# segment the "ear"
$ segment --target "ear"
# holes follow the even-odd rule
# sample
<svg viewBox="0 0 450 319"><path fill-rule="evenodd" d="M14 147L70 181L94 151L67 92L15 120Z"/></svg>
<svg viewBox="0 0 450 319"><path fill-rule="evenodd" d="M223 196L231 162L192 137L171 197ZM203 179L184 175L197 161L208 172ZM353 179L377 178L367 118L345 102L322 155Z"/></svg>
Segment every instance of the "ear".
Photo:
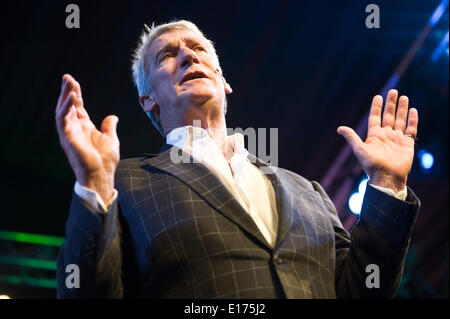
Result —
<svg viewBox="0 0 450 319"><path fill-rule="evenodd" d="M224 86L226 95L227 94L229 94L233 92L232 88L231 87L227 82L223 76L222 75L222 79Z"/></svg>
<svg viewBox="0 0 450 319"><path fill-rule="evenodd" d="M156 102L152 94L148 95L142 95L139 99L140 104L141 106L145 112L151 112L155 114L157 116L159 116L160 112L159 106Z"/></svg>

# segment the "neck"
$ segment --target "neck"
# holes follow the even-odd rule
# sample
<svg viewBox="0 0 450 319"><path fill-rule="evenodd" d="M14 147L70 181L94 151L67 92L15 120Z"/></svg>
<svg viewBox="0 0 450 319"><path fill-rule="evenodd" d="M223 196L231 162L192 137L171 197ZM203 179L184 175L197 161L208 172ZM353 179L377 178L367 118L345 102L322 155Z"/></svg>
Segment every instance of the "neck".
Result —
<svg viewBox="0 0 450 319"><path fill-rule="evenodd" d="M206 130L209 135L219 148L222 149L223 144L227 135L227 131L224 113L215 111L211 112L205 112L205 110L200 110L196 109L189 112L183 116L182 120L175 122L166 129L165 130L167 133L176 128L189 125L193 126L200 127Z"/></svg>

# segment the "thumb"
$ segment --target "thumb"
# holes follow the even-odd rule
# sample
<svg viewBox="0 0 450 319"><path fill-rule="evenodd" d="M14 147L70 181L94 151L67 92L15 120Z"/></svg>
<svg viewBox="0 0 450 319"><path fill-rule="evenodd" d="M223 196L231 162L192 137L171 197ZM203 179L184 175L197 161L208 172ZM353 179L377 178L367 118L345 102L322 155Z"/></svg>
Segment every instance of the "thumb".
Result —
<svg viewBox="0 0 450 319"><path fill-rule="evenodd" d="M112 137L117 137L117 131L116 133L117 125L117 124L119 120L117 116L113 115L108 115L103 121L101 127L101 132L105 134Z"/></svg>
<svg viewBox="0 0 450 319"><path fill-rule="evenodd" d="M356 134L354 130L348 127L344 126L341 126L337 128L337 133L343 136L350 145L354 151L359 144L363 143L359 136Z"/></svg>

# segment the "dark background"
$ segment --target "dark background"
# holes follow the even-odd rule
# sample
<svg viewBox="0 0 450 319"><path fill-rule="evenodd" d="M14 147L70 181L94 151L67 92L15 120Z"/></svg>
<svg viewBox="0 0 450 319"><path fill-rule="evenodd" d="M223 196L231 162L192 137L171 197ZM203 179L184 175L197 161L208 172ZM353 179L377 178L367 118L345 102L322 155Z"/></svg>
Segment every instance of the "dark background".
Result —
<svg viewBox="0 0 450 319"><path fill-rule="evenodd" d="M234 91L228 98L227 127L279 128L279 166L296 172L311 180L321 181L346 142L335 130L340 124L355 128L369 108L372 97L380 92L441 1L431 0L383 1L176 1L14 1L1 4L0 101L1 146L0 167L2 173L0 230L63 236L74 183L74 176L58 141L54 120L54 112L63 74L70 73L81 83L85 106L95 124L99 125L106 115L115 114L120 118L118 129L122 159L158 151L164 141L139 107L137 92L132 83L130 67L131 55L145 24L164 23L176 18L192 20L215 44L224 73ZM448 28L448 8L439 22L430 32L396 86L400 93L410 97L410 105L418 109L420 117L417 150L425 148L435 155L435 165L426 173L415 159L408 183L422 201L422 207L411 241L411 249L398 298L448 298L448 53L444 53L435 63L430 57ZM69 29L65 27L66 6L71 3L79 5L81 16L81 29ZM378 4L381 11L381 29L367 29L365 7L370 3ZM346 197L359 181L360 168L351 154L349 173L355 184L346 191ZM341 202L337 208L348 229L356 219ZM328 189L332 198L335 191Z"/></svg>

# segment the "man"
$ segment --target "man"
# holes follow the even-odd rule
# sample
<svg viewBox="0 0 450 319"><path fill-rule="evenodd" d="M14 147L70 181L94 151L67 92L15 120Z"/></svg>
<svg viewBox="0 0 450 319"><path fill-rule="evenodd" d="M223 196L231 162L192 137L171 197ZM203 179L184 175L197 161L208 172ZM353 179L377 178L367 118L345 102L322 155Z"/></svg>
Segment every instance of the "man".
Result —
<svg viewBox="0 0 450 319"><path fill-rule="evenodd" d="M118 117L106 117L99 132L93 125L83 105L80 86L70 75L64 75L61 92L56 110L56 122L61 144L76 175L75 191L66 228L66 239L58 258L58 298L90 297L209 298L346 298L391 297L398 288L412 228L420 206L419 200L406 185L414 154L414 139L417 133L418 117L417 110L408 108L408 98L403 96L398 99L397 91L390 90L381 120L383 99L376 95L372 103L368 126L368 137L364 143L349 127L339 127L337 132L346 138L370 180L367 188L360 220L350 234L344 229L332 203L320 185L284 169L276 169L252 156L245 150L242 135L226 136L226 95L232 92L222 73L214 47L194 24L186 21L178 21L147 29L136 52L133 67L134 80L138 88L140 104L167 141L158 155L119 161L119 142L116 132ZM67 279L66 266L75 263L79 268L80 281L78 289L66 284ZM379 267L379 287L366 286L368 265ZM191 159L187 161L174 161L174 155L181 155ZM192 126L195 119L201 127Z"/></svg>

